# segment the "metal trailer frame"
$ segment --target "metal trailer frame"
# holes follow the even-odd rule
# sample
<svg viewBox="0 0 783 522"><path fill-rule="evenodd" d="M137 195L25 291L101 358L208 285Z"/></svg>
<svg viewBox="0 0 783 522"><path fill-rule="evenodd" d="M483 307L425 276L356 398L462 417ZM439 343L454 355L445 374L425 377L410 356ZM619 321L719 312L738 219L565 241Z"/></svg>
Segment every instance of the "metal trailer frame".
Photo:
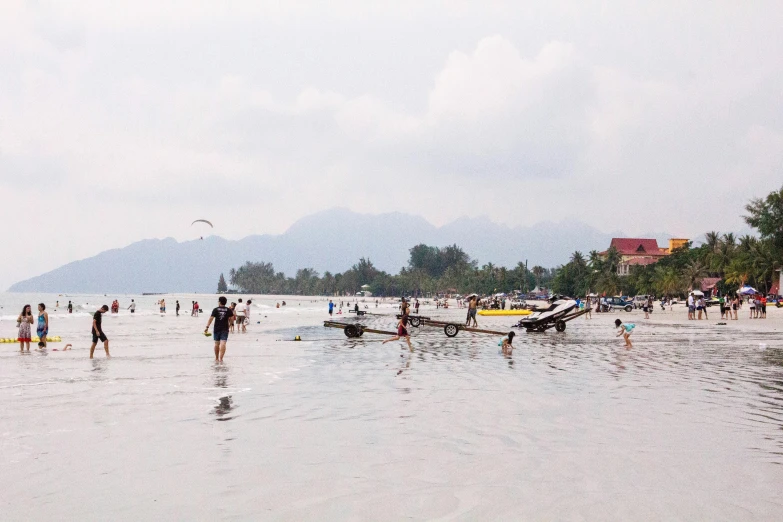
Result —
<svg viewBox="0 0 783 522"><path fill-rule="evenodd" d="M423 321L429 321L432 319L426 316L414 315L409 314L409 321L412 326L418 328ZM396 317L398 320L402 318L402 314L396 314ZM381 315L380 313L375 315Z"/></svg>
<svg viewBox="0 0 783 522"><path fill-rule="evenodd" d="M356 338L360 337L365 333L374 333L388 335L398 335L394 332L367 328L363 325L358 323L343 323L335 321L324 321L324 326L326 327L343 329L345 335L349 338Z"/></svg>
<svg viewBox="0 0 783 522"><path fill-rule="evenodd" d="M503 332L469 327L456 323L451 322L434 320L427 318L421 318L420 324L424 326L443 327L444 332L447 337L455 337L462 330L473 333L477 333L506 336L509 332ZM416 326L412 321L411 326Z"/></svg>

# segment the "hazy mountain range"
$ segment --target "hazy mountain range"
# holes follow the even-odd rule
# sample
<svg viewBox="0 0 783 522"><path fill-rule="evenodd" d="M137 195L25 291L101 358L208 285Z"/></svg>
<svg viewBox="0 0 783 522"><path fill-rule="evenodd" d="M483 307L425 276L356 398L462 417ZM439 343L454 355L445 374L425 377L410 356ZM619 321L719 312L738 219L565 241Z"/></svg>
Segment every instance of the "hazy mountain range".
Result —
<svg viewBox="0 0 783 522"><path fill-rule="evenodd" d="M248 261L271 261L277 270L292 276L298 268L310 267L320 271L343 272L363 257L368 258L380 269L394 274L407 264L409 249L419 243L442 246L456 243L481 264L488 262L511 267L527 259L530 267L537 265L552 267L567 262L571 253L578 249L586 254L591 250L607 248L612 237L623 237L623 232L605 233L579 222L539 223L533 226L510 227L492 222L489 218L462 218L441 227L434 226L421 217L398 213L366 215L343 209L333 209L302 218L281 235L254 235L238 240L228 240L215 236L193 241L179 242L171 238L142 240L123 248L109 250L87 259L72 262L49 272L14 284L8 291L27 292L88 293L215 292L220 273L228 274L229 270ZM670 236L663 234L646 235L663 241Z"/></svg>

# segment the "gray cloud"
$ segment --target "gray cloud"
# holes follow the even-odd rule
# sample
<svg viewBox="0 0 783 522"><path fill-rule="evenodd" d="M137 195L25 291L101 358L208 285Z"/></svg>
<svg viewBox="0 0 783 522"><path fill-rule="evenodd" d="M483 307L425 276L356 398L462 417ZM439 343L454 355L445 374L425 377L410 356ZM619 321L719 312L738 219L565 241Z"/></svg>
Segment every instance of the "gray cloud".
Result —
<svg viewBox="0 0 783 522"><path fill-rule="evenodd" d="M193 216L228 216L220 235L234 238L253 233L280 232L302 215L340 205L360 211L398 210L421 214L438 225L466 214L488 214L511 225L551 219L553 207L604 230L650 231L654 229L691 236L709 229L740 229L743 201L779 186L783 161L783 116L780 25L783 10L774 2L704 4L663 2L643 6L611 2L557 2L523 5L516 2L407 2L381 5L365 2L232 2L229 7L188 2L75 2L66 11L54 4L11 1L0 6L0 185L3 189L1 240L22 252L0 260L0 287L79 257L146 237L190 238L187 226ZM48 246L35 256L42 234Z"/></svg>

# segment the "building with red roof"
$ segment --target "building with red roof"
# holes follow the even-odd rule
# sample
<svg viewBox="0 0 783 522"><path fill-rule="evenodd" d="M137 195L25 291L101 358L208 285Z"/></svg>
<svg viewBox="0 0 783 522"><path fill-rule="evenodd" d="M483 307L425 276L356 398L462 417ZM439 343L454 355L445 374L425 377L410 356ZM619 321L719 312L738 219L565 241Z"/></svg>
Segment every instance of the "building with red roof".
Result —
<svg viewBox="0 0 783 522"><path fill-rule="evenodd" d="M610 248L614 247L620 255L621 261L618 267L618 275L629 275L631 266L644 266L656 263L660 259L668 255L674 250L686 246L688 239L674 238L669 240L669 248L663 248L659 247L657 240L648 238L612 238ZM604 257L607 252L605 251L600 254Z"/></svg>

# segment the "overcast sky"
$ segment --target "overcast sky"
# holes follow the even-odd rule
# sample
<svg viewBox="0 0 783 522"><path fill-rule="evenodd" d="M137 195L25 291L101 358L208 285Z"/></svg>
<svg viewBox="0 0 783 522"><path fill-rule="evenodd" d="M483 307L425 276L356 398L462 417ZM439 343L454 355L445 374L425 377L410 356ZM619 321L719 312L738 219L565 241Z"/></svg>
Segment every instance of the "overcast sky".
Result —
<svg viewBox="0 0 783 522"><path fill-rule="evenodd" d="M575 218L605 231L621 229L631 234L657 230L692 238L708 230L741 230L743 203L783 185L783 8L779 2L513 1L275 2L120 1L4 1L0 2L0 240L0 288L65 263L149 237L195 238L189 223L196 218L213 219L218 234L232 239L258 233L280 233L303 215L340 205L361 212L400 211L419 214L439 226L462 215L487 215L511 225Z"/></svg>

